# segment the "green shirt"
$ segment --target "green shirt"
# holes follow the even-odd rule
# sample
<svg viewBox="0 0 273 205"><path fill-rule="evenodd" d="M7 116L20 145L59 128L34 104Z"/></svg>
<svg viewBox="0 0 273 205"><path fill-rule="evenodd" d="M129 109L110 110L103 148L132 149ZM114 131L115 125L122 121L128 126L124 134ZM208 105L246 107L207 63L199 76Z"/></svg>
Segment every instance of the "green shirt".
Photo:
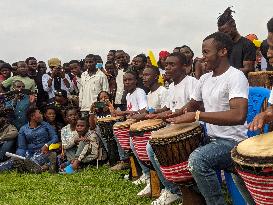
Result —
<svg viewBox="0 0 273 205"><path fill-rule="evenodd" d="M3 87L6 87L4 88L10 87L13 83L14 82L17 80L19 80L23 82L25 86L25 89L28 89L32 91L35 91L35 86L36 88L35 82L34 80L28 77L17 76L13 76L7 79L2 82Z"/></svg>

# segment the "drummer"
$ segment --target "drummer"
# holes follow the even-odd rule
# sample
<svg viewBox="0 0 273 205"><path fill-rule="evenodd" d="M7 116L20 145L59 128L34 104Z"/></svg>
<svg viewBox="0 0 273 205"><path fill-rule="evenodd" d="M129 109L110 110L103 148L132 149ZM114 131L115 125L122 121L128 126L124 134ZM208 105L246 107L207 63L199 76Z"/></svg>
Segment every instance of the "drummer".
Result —
<svg viewBox="0 0 273 205"><path fill-rule="evenodd" d="M172 123L188 123L198 121L202 121L206 123L208 139L205 145L198 148L192 152L189 158L189 169L193 176L201 193L204 197L208 205L224 205L226 204L215 170L224 170L232 167L232 162L230 152L233 147L246 138L246 134L247 130L245 125L248 105L248 82L242 71L230 66L228 58L231 53L233 45L232 39L224 33L217 32L210 35L203 40L202 49L203 57L202 59L212 71L201 76L195 91L190 102L180 110L182 115L166 120ZM201 111L203 106L205 111ZM185 114L185 108L187 111Z"/></svg>
<svg viewBox="0 0 273 205"><path fill-rule="evenodd" d="M259 130L257 129L262 129L265 124L273 122L273 91L271 91L270 97L268 101L271 105L263 112L257 115L252 122L248 125L249 130L254 131ZM267 25L268 33L267 42L269 47L267 52L267 56L265 56L269 63L269 64L273 66L273 18L272 18L268 21ZM242 194L244 198L247 202L249 204L255 204L251 196L245 187L241 186L243 185L241 184L235 183Z"/></svg>
<svg viewBox="0 0 273 205"><path fill-rule="evenodd" d="M113 115L131 117L132 115L137 114L144 113L146 109L147 105L147 97L145 91L142 89L137 87L137 74L132 71L128 71L124 74L123 79L124 87L127 92L128 93L126 97L127 105L127 110L125 111L119 111L115 110ZM117 139L118 150L120 158L120 162L110 169L114 171L121 170L129 168L129 166L128 162L129 158L128 153L125 152L121 147Z"/></svg>
<svg viewBox="0 0 273 205"><path fill-rule="evenodd" d="M156 109L154 114L150 114L146 117L151 118L165 118L171 113L181 108L190 101L192 94L198 81L193 77L186 75L186 64L187 60L185 55L180 53L172 53L167 57L166 62L166 75L168 78L173 80L173 82L170 86L168 91L168 95L166 99L165 106L161 109ZM146 148L148 155L158 175L160 180L164 187L159 198L152 202L152 204L169 204L175 201L181 197L180 194L179 187L175 184L165 179L160 169L160 166L150 145L148 143ZM149 190L147 185L139 194Z"/></svg>
<svg viewBox="0 0 273 205"><path fill-rule="evenodd" d="M148 66L144 69L143 74L143 82L144 86L150 90L150 91L147 96L147 105L146 112L144 112L140 114L136 114L132 116L132 118L137 120L137 121L146 119L146 115L164 107L166 103L165 102L167 98L168 93L167 89L163 86L160 86L158 80L160 73L158 67L152 66ZM134 184L139 185L137 184L147 183L147 186L141 191L136 195L140 196L145 196L150 194L151 192L150 181L150 171L148 167L144 166L138 158L138 156L135 152L135 149L133 144L130 140L130 144L131 148L135 155L142 169L143 175L137 180L133 182Z"/></svg>
<svg viewBox="0 0 273 205"><path fill-rule="evenodd" d="M270 97L268 101L271 105L268 107L266 111L261 113L255 117L253 121L249 126L249 128L251 131L261 129L263 128L264 124L268 123L273 121L273 91L271 91ZM269 46L267 53L267 58L269 63L273 66L273 18L272 18L268 21L267 25L268 31L268 35L267 42Z"/></svg>

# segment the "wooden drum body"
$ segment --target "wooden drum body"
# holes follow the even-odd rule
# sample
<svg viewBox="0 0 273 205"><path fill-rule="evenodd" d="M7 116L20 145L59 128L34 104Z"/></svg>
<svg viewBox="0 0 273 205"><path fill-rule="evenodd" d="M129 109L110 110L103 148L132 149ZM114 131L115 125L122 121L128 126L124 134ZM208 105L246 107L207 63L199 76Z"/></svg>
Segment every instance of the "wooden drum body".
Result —
<svg viewBox="0 0 273 205"><path fill-rule="evenodd" d="M249 72L248 76L249 86L256 87L264 87L270 89L272 89L273 79L273 71L259 71L255 72Z"/></svg>
<svg viewBox="0 0 273 205"><path fill-rule="evenodd" d="M115 164L119 159L118 151L116 142L114 138L113 129L113 125L118 122L121 121L123 121L123 117L107 117L103 118L98 118L97 123L99 127L101 132L101 136L105 141L107 145L108 153L107 152L108 156L109 162L111 166Z"/></svg>
<svg viewBox="0 0 273 205"><path fill-rule="evenodd" d="M191 181L192 177L187 167L188 165L188 158L192 151L194 151L199 145L203 136L203 130L201 126L197 123L192 123L190 124L175 124L165 128L153 133L151 137L150 143L156 155L160 165L162 171L167 180L176 183L184 183L188 181Z"/></svg>
<svg viewBox="0 0 273 205"><path fill-rule="evenodd" d="M150 139L152 131L153 131L157 130L166 126L166 123L160 119L148 119L150 120L145 120L135 123L130 126L130 136L134 145L136 152L140 160L146 165L148 164L144 162L150 162L146 149L146 146L148 142Z"/></svg>
<svg viewBox="0 0 273 205"><path fill-rule="evenodd" d="M231 155L234 162L237 173L241 176L245 183L248 190L252 196L256 204L273 204L273 132L264 134L247 139L240 143L231 151Z"/></svg>

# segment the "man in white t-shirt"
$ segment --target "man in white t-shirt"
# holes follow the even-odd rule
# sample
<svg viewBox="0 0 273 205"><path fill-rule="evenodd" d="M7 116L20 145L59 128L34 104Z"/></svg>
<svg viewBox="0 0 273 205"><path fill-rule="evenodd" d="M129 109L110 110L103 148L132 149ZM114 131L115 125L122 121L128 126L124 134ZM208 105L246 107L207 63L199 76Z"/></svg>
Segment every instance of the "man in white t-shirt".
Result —
<svg viewBox="0 0 273 205"><path fill-rule="evenodd" d="M167 65L165 69L166 69L166 76L174 81L169 85L168 95L165 102L165 106L161 109L156 109L154 113L146 117L150 118L168 118L169 115L180 109L189 102L197 84L198 80L195 78L191 76L186 75L185 67L185 63L186 59L185 55L180 53L172 53L167 57L166 62Z"/></svg>
<svg viewBox="0 0 273 205"><path fill-rule="evenodd" d="M115 114L119 116L131 116L135 114L144 113L146 109L147 105L147 97L145 91L142 89L137 87L137 73L136 73L132 71L128 71L124 74L123 79L123 81L125 90L127 93L126 97L127 105L127 110L125 111L115 111ZM120 162L110 169L114 171L121 170L125 169L129 167L127 162L128 160L128 153L123 150L120 145L118 141L117 142L118 150L120 158Z"/></svg>
<svg viewBox="0 0 273 205"><path fill-rule="evenodd" d="M166 62L166 75L168 78L173 80L173 83L169 86L168 95L167 95L164 107L161 109L156 109L154 113L148 115L147 118L160 118L165 119L174 112L179 110L189 102L194 91L195 87L198 82L195 78L186 75L186 64L187 60L185 55L180 53L172 53L167 57ZM152 202L152 204L169 204L180 198L180 194L179 187L175 184L165 179L160 169L160 166L157 160L150 144L147 144L146 150L155 170L156 170L160 180L164 187L159 198ZM148 187L147 185L144 190L143 191L147 191Z"/></svg>
<svg viewBox="0 0 273 205"><path fill-rule="evenodd" d="M202 45L203 60L212 72L203 75L200 79L191 100L181 111L188 110L185 114L166 120L173 123L188 123L201 120L206 123L208 139L205 145L198 148L192 152L189 158L189 169L193 176L201 193L204 197L207 204L226 205L215 170L222 170L232 168L232 163L230 150L241 141L246 138L246 134L247 130L245 124L248 106L248 81L241 71L230 66L228 58L231 53L233 44L231 38L223 33L217 32L205 38ZM204 105L204 112L202 109Z"/></svg>

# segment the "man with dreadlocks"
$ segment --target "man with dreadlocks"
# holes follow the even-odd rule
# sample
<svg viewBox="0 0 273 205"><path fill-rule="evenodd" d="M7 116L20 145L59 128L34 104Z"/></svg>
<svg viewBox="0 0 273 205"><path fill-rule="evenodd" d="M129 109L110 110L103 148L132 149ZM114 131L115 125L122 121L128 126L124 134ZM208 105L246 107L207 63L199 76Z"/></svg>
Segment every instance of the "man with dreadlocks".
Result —
<svg viewBox="0 0 273 205"><path fill-rule="evenodd" d="M231 55L229 59L230 61L230 65L236 68L241 70L247 76L248 73L255 70L256 51L255 47L252 42L245 38L246 37L241 36L237 30L235 21L232 15L232 13L236 13L230 9L232 7L228 7L224 12L224 13L219 16L218 19L217 26L218 24L218 31L221 32L228 34L230 36L234 43L233 49Z"/></svg>

